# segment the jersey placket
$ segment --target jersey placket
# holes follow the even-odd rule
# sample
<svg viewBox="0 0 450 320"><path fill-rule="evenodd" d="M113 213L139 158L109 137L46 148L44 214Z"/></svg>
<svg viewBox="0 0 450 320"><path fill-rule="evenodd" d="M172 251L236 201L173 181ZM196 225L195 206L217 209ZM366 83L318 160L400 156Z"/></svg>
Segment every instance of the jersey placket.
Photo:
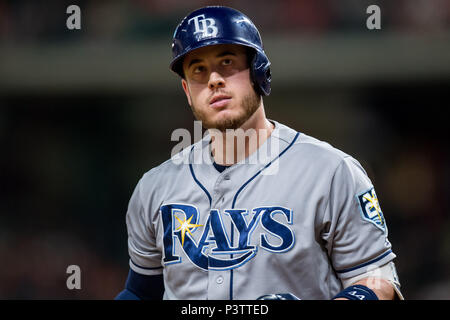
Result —
<svg viewBox="0 0 450 320"><path fill-rule="evenodd" d="M224 221L224 226L226 234L230 235L232 226L224 217L224 212L230 205L230 200L232 188L231 179L230 168L219 175L214 186L212 194L211 209L216 209L219 213ZM230 277L230 270L219 270L208 268L208 299L223 300L229 299ZM213 254L210 250L214 249L210 247L208 250L208 258ZM232 240L230 237L230 246L233 246Z"/></svg>

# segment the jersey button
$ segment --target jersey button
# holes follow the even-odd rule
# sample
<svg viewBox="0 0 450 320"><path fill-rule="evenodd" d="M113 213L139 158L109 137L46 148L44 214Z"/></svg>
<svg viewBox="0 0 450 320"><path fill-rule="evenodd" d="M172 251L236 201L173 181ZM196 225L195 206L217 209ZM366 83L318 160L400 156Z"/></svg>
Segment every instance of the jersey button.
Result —
<svg viewBox="0 0 450 320"><path fill-rule="evenodd" d="M218 284L222 284L224 280L222 276L218 276L216 280L217 285Z"/></svg>

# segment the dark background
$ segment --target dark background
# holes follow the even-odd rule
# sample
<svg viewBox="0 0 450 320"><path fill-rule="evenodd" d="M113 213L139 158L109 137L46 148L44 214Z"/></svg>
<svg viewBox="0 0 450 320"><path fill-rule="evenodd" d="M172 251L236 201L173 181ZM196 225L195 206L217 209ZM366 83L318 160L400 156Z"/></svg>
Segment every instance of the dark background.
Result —
<svg viewBox="0 0 450 320"><path fill-rule="evenodd" d="M323 140L352 155L363 164L374 184L389 228L389 238L398 257L396 263L405 297L411 299L450 299L450 250L449 187L448 108L450 95L450 2L433 0L362 1L291 0L262 2L154 0L106 1L64 1L0 0L0 299L111 299L122 289L128 269L125 216L129 198L138 180L145 172L169 158L175 142L170 140L171 131L180 128L193 129L193 119L177 77L169 71L171 37L178 22L189 12L204 5L219 4L231 6L246 13L260 29L267 53L272 63L273 93L264 100L268 117ZM81 30L68 30L66 9L69 4L79 4L82 13ZM68 290L66 268L72 264L80 265L82 273L81 290ZM366 7L376 3L381 9L381 30L368 30Z"/></svg>

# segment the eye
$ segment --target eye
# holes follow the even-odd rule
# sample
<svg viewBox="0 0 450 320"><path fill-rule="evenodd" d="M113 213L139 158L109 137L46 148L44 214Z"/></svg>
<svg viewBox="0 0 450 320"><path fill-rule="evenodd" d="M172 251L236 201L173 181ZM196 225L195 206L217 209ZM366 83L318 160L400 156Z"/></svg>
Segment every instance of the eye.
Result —
<svg viewBox="0 0 450 320"><path fill-rule="evenodd" d="M223 60L222 61L222 65L227 66L232 64L232 60L230 59L225 59Z"/></svg>
<svg viewBox="0 0 450 320"><path fill-rule="evenodd" d="M197 74L201 73L205 71L205 67L203 66L197 66L193 69L192 73L193 71L193 74Z"/></svg>

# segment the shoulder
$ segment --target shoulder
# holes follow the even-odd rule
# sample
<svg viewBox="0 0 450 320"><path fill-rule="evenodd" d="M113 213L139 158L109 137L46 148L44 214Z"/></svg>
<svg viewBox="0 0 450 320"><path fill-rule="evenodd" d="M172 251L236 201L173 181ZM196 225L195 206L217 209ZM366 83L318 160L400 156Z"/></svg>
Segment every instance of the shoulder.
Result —
<svg viewBox="0 0 450 320"><path fill-rule="evenodd" d="M347 172L351 175L366 175L365 171L359 162L354 157L325 141L320 140L305 133L299 132L277 122L277 126L280 130L279 137L287 147L289 156L285 157L285 161L295 164L295 168L300 168L309 172L314 172L319 175L333 177L339 171Z"/></svg>
<svg viewBox="0 0 450 320"><path fill-rule="evenodd" d="M325 141L320 140L304 133L300 133L298 138L295 144L296 147L300 148L304 151L307 150L317 155L322 155L338 159L343 159L350 156L348 154Z"/></svg>
<svg viewBox="0 0 450 320"><path fill-rule="evenodd" d="M309 166L317 172L326 173L330 179L342 189L345 184L350 189L357 193L367 191L373 185L366 171L358 160L352 156L328 143L309 136L305 134L301 134L296 145L298 149L298 157L309 158Z"/></svg>
<svg viewBox="0 0 450 320"><path fill-rule="evenodd" d="M303 133L300 133L296 141L293 146L293 152L295 153L296 157L300 157L304 160L309 161L311 164L324 167L332 167L336 168L344 163L351 162L357 162L352 156L345 152L335 147L329 143Z"/></svg>
<svg viewBox="0 0 450 320"><path fill-rule="evenodd" d="M339 171L340 172L346 173L353 179L359 179L359 177L364 177L364 181L367 177L367 173L359 161L352 156L326 142L304 134L301 134L298 144L304 157L306 153L316 165L323 167L329 167L335 174Z"/></svg>
<svg viewBox="0 0 450 320"><path fill-rule="evenodd" d="M324 159L328 161L335 161L339 162L350 155L331 145L330 143L320 140L305 133L300 132L285 125L272 120L275 124L277 130L274 136L288 147L290 152L302 157L310 157L317 160Z"/></svg>

